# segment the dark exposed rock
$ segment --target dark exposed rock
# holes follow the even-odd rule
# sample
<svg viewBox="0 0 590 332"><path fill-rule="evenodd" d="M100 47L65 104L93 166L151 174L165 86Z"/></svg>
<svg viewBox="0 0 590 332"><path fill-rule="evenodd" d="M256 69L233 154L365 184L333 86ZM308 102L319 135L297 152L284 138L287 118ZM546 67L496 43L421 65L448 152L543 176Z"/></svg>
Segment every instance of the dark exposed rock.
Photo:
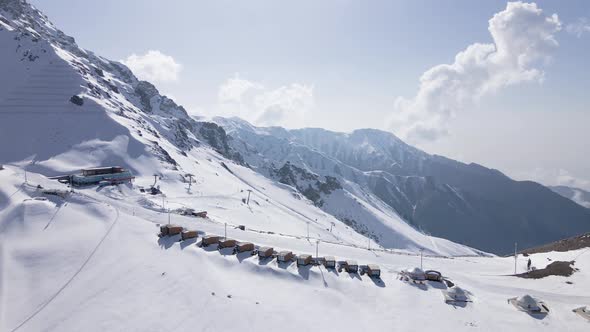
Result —
<svg viewBox="0 0 590 332"><path fill-rule="evenodd" d="M208 122L198 122L197 124L199 128L198 133L206 142L218 152L227 158L233 160L241 165L245 165L244 160L240 153L233 150L230 146L228 142L230 138L222 127L214 123Z"/></svg>
<svg viewBox="0 0 590 332"><path fill-rule="evenodd" d="M534 270L524 273L515 275L518 277L532 279L540 279L549 276L561 276L568 277L578 270L572 266L576 263L573 261L568 262L566 261L555 261L548 265L546 268Z"/></svg>
<svg viewBox="0 0 590 332"><path fill-rule="evenodd" d="M146 81L140 81L135 88L135 92L140 98L140 102L142 106L141 110L147 113L152 113L151 98L158 95L158 91L153 84Z"/></svg>
<svg viewBox="0 0 590 332"><path fill-rule="evenodd" d="M342 189L341 185L336 178L329 176L325 177L325 181L321 181L320 176L309 172L304 169L294 165L287 161L279 170L271 170L271 176L275 178L280 182L294 187L317 206L321 207L324 203L322 199L322 194L327 195L338 189Z"/></svg>
<svg viewBox="0 0 590 332"><path fill-rule="evenodd" d="M84 102L83 98L77 95L73 95L70 99L70 103L71 102L76 105L81 106L85 103Z"/></svg>
<svg viewBox="0 0 590 332"><path fill-rule="evenodd" d="M530 254L547 252L556 251L562 252L580 249L590 247L590 233L586 233L581 235L561 240L554 242L541 246L525 250L521 252L523 253Z"/></svg>

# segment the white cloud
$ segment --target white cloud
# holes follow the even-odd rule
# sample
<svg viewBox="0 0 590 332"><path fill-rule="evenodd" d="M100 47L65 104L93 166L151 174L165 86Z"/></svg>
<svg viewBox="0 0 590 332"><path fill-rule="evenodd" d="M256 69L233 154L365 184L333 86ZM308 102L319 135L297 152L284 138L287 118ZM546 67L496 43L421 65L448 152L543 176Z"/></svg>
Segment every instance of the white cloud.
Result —
<svg viewBox="0 0 590 332"><path fill-rule="evenodd" d="M234 78L230 78L220 86L218 93L218 98L220 102L235 102L239 103L242 101L242 97L248 92L252 90L261 90L265 88L260 84L246 80L247 79L241 79L237 73Z"/></svg>
<svg viewBox="0 0 590 332"><path fill-rule="evenodd" d="M520 173L515 176L519 179L535 181L550 186L557 186L561 185L590 191L590 180L577 177L573 175L568 171L564 169L555 169L553 170L541 168L536 168L532 172Z"/></svg>
<svg viewBox="0 0 590 332"><path fill-rule="evenodd" d="M587 18L583 17L585 18L578 18L578 20L574 23L569 24L565 27L567 32L576 36L580 39L584 33L590 33L590 23Z"/></svg>
<svg viewBox="0 0 590 332"><path fill-rule="evenodd" d="M229 79L220 86L218 94L218 99L220 103L221 113L225 116L238 116L256 125L263 126L281 126L289 128L296 128L305 126L305 116L316 106L312 86L304 84L295 83L275 88L267 88L263 84L243 79L237 75Z"/></svg>
<svg viewBox="0 0 590 332"><path fill-rule="evenodd" d="M176 62L172 56L166 55L157 50L149 50L145 55L139 55L133 54L127 57L127 59L120 61L130 68L135 75L140 79L149 81L152 83L164 83L176 81L182 68L182 65Z"/></svg>
<svg viewBox="0 0 590 332"><path fill-rule="evenodd" d="M273 90L265 92L255 97L254 102L257 112L254 122L260 125L266 126L275 125L285 125L289 127L300 127L304 126L305 115L313 108L314 104L313 87L296 83L287 86L283 86Z"/></svg>
<svg viewBox="0 0 590 332"><path fill-rule="evenodd" d="M550 58L550 51L558 46L554 34L561 29L561 24L556 14L545 16L535 3L512 2L507 4L506 9L494 15L489 21L489 31L494 43L476 43L457 54L452 64L443 64L432 67L421 76L419 90L411 100L399 96L394 103L394 114L391 116L389 126L397 134L413 142L436 139L448 134L448 123L457 113L478 102L480 98L508 86L524 82L542 82L545 73L540 69Z"/></svg>

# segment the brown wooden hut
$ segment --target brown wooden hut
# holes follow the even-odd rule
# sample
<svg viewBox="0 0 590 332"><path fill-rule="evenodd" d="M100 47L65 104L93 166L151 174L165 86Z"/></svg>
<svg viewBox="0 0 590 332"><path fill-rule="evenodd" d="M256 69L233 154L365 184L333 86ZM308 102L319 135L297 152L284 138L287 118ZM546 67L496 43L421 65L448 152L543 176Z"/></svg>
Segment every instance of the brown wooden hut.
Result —
<svg viewBox="0 0 590 332"><path fill-rule="evenodd" d="M255 248L253 243L245 242L241 242L237 244L237 252L240 252L253 251Z"/></svg>
<svg viewBox="0 0 590 332"><path fill-rule="evenodd" d="M305 266L310 264L312 259L311 255L304 254L297 256L297 266Z"/></svg>
<svg viewBox="0 0 590 332"><path fill-rule="evenodd" d="M272 247L262 247L258 249L258 257L262 259L272 257L274 250Z"/></svg>
<svg viewBox="0 0 590 332"><path fill-rule="evenodd" d="M183 227L176 225L168 225L168 235L175 235L179 234L183 231Z"/></svg>
<svg viewBox="0 0 590 332"><path fill-rule="evenodd" d="M225 238L227 239L220 239L218 243L218 245L220 249L227 248L232 248L236 246L236 240Z"/></svg>
<svg viewBox="0 0 590 332"><path fill-rule="evenodd" d="M184 230L186 231L182 231L181 235L181 239L184 240L190 239L193 238L197 238L198 236L198 232L195 230Z"/></svg>
<svg viewBox="0 0 590 332"><path fill-rule="evenodd" d="M213 235L207 235L203 237L201 244L202 246L206 246L218 243L220 238L219 236Z"/></svg>
<svg viewBox="0 0 590 332"><path fill-rule="evenodd" d="M280 262L287 262L291 261L294 257L293 253L290 251L282 251L278 254L277 259L277 261Z"/></svg>

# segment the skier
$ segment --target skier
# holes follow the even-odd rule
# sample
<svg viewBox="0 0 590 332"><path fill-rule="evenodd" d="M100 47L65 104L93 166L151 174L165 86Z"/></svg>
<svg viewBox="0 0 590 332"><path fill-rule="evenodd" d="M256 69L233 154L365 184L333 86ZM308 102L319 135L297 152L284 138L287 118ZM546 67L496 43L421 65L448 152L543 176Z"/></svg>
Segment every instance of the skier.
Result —
<svg viewBox="0 0 590 332"><path fill-rule="evenodd" d="M532 262L531 261L530 257L528 260L527 267L527 271L530 271Z"/></svg>

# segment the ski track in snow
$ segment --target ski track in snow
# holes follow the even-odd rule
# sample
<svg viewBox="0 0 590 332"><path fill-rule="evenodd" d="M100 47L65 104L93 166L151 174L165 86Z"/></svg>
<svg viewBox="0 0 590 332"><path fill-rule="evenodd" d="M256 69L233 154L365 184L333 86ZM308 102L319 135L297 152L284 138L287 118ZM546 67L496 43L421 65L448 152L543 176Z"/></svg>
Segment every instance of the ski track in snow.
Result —
<svg viewBox="0 0 590 332"><path fill-rule="evenodd" d="M87 258L75 273L69 278L65 284L61 287L48 299L36 310L30 314L27 318L9 332L13 332L17 331L25 325L32 319L36 316L43 310L57 297L61 294L82 271L84 268L90 261L94 255L108 236L119 219L119 212L117 208L113 207L116 214L115 218L105 233L97 244ZM100 204L104 204L110 207L113 206L100 202L94 202ZM49 223L46 225L49 226Z"/></svg>

